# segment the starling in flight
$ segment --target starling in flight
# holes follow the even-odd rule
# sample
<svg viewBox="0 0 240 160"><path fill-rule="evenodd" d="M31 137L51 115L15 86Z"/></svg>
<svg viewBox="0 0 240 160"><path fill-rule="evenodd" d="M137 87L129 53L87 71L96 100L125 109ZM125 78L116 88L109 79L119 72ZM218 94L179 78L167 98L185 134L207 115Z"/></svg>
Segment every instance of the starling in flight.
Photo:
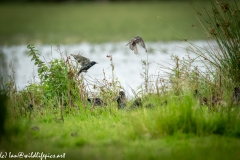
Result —
<svg viewBox="0 0 240 160"><path fill-rule="evenodd" d="M143 40L140 36L135 36L137 37L132 38L128 44L125 46L129 45L130 49L133 51L134 49L134 53L137 54L138 54L137 44L140 44L145 50L147 53L147 50L145 46L145 44Z"/></svg>
<svg viewBox="0 0 240 160"><path fill-rule="evenodd" d="M86 71L94 65L98 63L94 61L89 61L91 60L87 58L80 55L81 54L76 55L72 54L70 55L73 56L78 62L81 66L80 71L79 70L78 75L82 72L88 72Z"/></svg>

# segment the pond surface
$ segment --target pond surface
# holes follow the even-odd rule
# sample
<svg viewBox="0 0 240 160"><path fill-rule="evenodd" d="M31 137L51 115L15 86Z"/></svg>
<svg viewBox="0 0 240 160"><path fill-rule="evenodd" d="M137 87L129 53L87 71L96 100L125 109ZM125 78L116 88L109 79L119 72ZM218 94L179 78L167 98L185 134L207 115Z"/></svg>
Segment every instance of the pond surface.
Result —
<svg viewBox="0 0 240 160"><path fill-rule="evenodd" d="M190 44L187 42L146 42L146 46L148 50L148 56L144 49L140 46L138 46L139 54L135 54L126 46L127 42L120 42L118 43L114 43L92 44L86 43L67 45L60 45L60 49L63 54L62 56L64 59L71 54L76 54L80 53L84 56L89 58L91 60L99 63L94 66L86 73L82 73L84 77L88 78L99 79L103 79L103 70L105 71L106 79L107 77L110 81L112 77L112 69L110 65L110 60L105 56L112 55L114 66L114 78L117 78L128 95L132 95L131 88L135 90L144 83L144 79L139 75L144 72L142 65L142 60L147 60L147 56L150 63L149 70L149 75L153 76L156 75L166 76L163 71L159 69L160 65L172 68L172 66L174 63L171 59L171 54L176 55L181 58L188 55L187 47L188 48ZM12 72L10 68L8 74L14 77L18 90L22 89L30 83L37 82L39 81L37 74L37 68L31 60L31 57L28 57L29 50L27 49L27 45L19 45L15 46L1 46L0 51L6 55L8 66L12 66L14 72ZM58 45L35 45L36 49L38 50L41 55L41 59L46 61L50 61L54 58L61 58L61 54L56 51ZM208 43L205 41L195 41L193 43L199 46L203 46L208 47ZM201 67L201 64L195 64L198 65ZM70 58L73 60L73 57Z"/></svg>

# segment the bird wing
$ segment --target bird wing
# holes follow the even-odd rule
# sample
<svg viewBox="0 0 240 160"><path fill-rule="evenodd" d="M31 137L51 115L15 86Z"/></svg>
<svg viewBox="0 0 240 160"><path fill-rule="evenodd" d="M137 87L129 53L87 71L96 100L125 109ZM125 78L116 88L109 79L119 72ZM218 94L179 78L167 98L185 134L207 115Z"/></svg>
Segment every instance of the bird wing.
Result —
<svg viewBox="0 0 240 160"><path fill-rule="evenodd" d="M138 50L136 44L138 44L142 46L145 50L147 53L147 50L145 44L143 40L140 36L135 36L137 37L132 38L126 46L129 45L129 48L132 50L134 50L134 53L137 54L138 54Z"/></svg>
<svg viewBox="0 0 240 160"><path fill-rule="evenodd" d="M73 56L78 62L81 66L84 66L90 62L90 59L87 58L80 55L81 54L75 55L71 54L71 56Z"/></svg>
<svg viewBox="0 0 240 160"><path fill-rule="evenodd" d="M77 74L79 76L82 71L83 71L83 67L81 67Z"/></svg>
<svg viewBox="0 0 240 160"><path fill-rule="evenodd" d="M135 43L136 41L136 43L141 45L145 50L147 53L147 50L144 42L142 38L138 36L134 38L136 38Z"/></svg>
<svg viewBox="0 0 240 160"><path fill-rule="evenodd" d="M135 54L138 54L138 50L136 44L134 44L136 43L132 44L128 47L133 51L134 51Z"/></svg>
<svg viewBox="0 0 240 160"><path fill-rule="evenodd" d="M132 45L135 39L133 37L128 43L127 45L126 43L126 47L128 45Z"/></svg>
<svg viewBox="0 0 240 160"><path fill-rule="evenodd" d="M86 71L90 68L89 64L85 64L87 65L83 65L80 69L78 73L78 77L80 73L84 71L84 72L88 72Z"/></svg>

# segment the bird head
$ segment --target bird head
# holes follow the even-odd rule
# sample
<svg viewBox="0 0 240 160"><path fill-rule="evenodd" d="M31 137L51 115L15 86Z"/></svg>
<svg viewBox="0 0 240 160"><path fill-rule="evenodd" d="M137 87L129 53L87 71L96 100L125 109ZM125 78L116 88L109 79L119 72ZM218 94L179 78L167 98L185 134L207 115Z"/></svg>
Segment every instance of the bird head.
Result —
<svg viewBox="0 0 240 160"><path fill-rule="evenodd" d="M234 87L234 92L236 93L240 92L240 88L238 87Z"/></svg>
<svg viewBox="0 0 240 160"><path fill-rule="evenodd" d="M87 101L91 103L91 99L89 98L87 98Z"/></svg>
<svg viewBox="0 0 240 160"><path fill-rule="evenodd" d="M125 95L124 91L120 91L119 93L120 97L125 97Z"/></svg>
<svg viewBox="0 0 240 160"><path fill-rule="evenodd" d="M98 63L94 61L93 61L89 63L91 63L91 67L92 66L96 64Z"/></svg>

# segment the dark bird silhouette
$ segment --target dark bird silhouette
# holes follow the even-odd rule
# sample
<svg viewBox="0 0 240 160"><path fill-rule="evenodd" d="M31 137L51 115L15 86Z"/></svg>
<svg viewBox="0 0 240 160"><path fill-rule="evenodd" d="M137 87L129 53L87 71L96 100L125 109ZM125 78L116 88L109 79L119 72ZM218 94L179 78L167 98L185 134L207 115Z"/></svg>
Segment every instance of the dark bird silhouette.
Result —
<svg viewBox="0 0 240 160"><path fill-rule="evenodd" d="M73 137L79 136L77 135L79 134L75 131L76 132L72 132L71 135Z"/></svg>
<svg viewBox="0 0 240 160"><path fill-rule="evenodd" d="M120 91L119 94L118 98L117 96L118 109L122 109L126 107L127 99L125 93L126 92Z"/></svg>
<svg viewBox="0 0 240 160"><path fill-rule="evenodd" d="M232 97L232 101L234 105L240 105L240 88L239 87L235 87L234 90Z"/></svg>
<svg viewBox="0 0 240 160"><path fill-rule="evenodd" d="M195 98L199 100L201 106L202 105L208 105L208 99L205 97L201 95L203 94L200 94L198 89L195 89L194 92L194 94L193 94Z"/></svg>
<svg viewBox="0 0 240 160"><path fill-rule="evenodd" d="M102 106L104 104L102 100L99 98L90 98L92 99L89 98L87 99L89 103L90 103L94 106Z"/></svg>
<svg viewBox="0 0 240 160"><path fill-rule="evenodd" d="M81 67L80 72L79 70L78 75L82 72L88 72L86 71L94 65L98 63L94 61L93 61L91 62L86 65Z"/></svg>
<svg viewBox="0 0 240 160"><path fill-rule="evenodd" d="M137 37L132 38L128 44L125 46L129 45L130 49L133 51L134 51L135 54L138 54L137 44L140 44L145 50L147 53L147 48L146 50L145 44L143 40L140 36L135 36Z"/></svg>
<svg viewBox="0 0 240 160"><path fill-rule="evenodd" d="M32 130L36 130L34 131L40 130L38 126L34 126L30 129Z"/></svg>
<svg viewBox="0 0 240 160"><path fill-rule="evenodd" d="M32 111L34 107L33 108L33 104L29 104L28 107L29 110Z"/></svg>
<svg viewBox="0 0 240 160"><path fill-rule="evenodd" d="M88 72L86 71L94 65L98 63L94 61L89 61L91 60L87 58L82 56L83 55L78 54L78 55L71 54L71 56L73 56L78 62L81 66L80 71L79 69L78 75L82 72Z"/></svg>
<svg viewBox="0 0 240 160"><path fill-rule="evenodd" d="M150 108L151 109L155 107L152 103L149 103L145 105L145 108Z"/></svg>
<svg viewBox="0 0 240 160"><path fill-rule="evenodd" d="M169 103L167 102L169 101L165 100L159 104L161 105L159 106L167 105Z"/></svg>
<svg viewBox="0 0 240 160"><path fill-rule="evenodd" d="M134 108L142 107L142 103L141 98L136 98L131 106L132 110Z"/></svg>

